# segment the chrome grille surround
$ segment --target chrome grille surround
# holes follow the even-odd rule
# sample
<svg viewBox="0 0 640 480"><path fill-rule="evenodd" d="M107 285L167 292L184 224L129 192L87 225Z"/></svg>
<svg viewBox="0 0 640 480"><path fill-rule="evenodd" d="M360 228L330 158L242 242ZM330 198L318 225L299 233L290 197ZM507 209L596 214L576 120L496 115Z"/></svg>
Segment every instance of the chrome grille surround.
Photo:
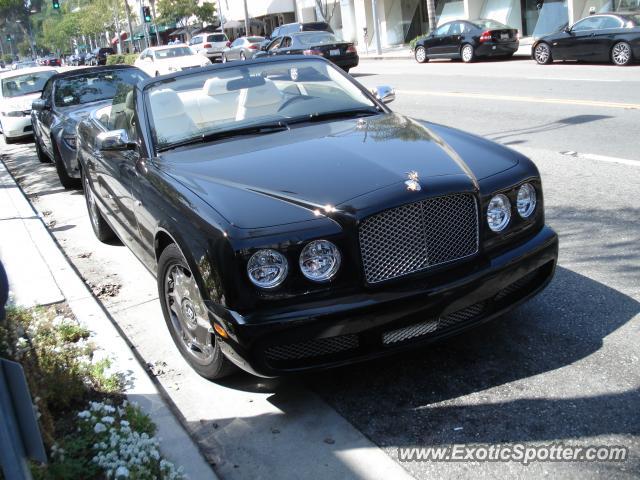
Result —
<svg viewBox="0 0 640 480"><path fill-rule="evenodd" d="M465 193L437 197L389 209L364 219L359 228L359 240L366 281L371 284L381 282L474 255L479 251L479 223L477 201L473 195Z"/></svg>

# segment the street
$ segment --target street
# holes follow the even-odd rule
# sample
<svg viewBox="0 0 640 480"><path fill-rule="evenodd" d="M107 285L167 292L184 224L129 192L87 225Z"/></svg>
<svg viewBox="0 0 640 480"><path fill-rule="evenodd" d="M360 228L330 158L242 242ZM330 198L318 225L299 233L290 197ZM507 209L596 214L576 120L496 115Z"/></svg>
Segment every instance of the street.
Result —
<svg viewBox="0 0 640 480"><path fill-rule="evenodd" d="M155 279L121 243L101 244L92 233L82 191L64 191L51 164L38 163L32 142L2 145L2 160L48 224L57 242L121 329L221 478L346 478L366 475L396 478L404 471L416 478L637 478L640 468L640 210L640 64L624 68L605 65L562 63L542 67L527 59L466 63L448 61L364 60L350 73L365 86L390 85L396 89L396 100L389 107L402 114L472 132L508 146L532 158L542 174L547 223L560 234L560 259L554 280L542 294L497 321L418 351L356 365L297 377L263 380L242 373L220 383L207 382L192 371L176 350L167 331L159 305ZM540 445L553 443L628 447L630 457L624 462L542 462L525 465L515 462L398 462L398 448L465 444ZM375 445L387 454L377 456Z"/></svg>

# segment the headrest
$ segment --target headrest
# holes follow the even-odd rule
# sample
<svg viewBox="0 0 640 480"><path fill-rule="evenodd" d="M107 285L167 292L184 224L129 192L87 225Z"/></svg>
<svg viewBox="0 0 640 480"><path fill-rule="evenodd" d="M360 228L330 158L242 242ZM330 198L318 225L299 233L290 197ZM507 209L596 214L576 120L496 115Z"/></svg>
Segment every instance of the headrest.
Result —
<svg viewBox="0 0 640 480"><path fill-rule="evenodd" d="M203 90L205 95L212 96L221 95L229 93L228 84L229 80L215 77L209 79L205 82L203 86Z"/></svg>
<svg viewBox="0 0 640 480"><path fill-rule="evenodd" d="M174 117L184 113L184 106L178 95L174 90L167 88L163 89L157 90L150 94L150 102L153 114L155 120Z"/></svg>
<svg viewBox="0 0 640 480"><path fill-rule="evenodd" d="M241 91L240 100L240 105L247 108L257 107L276 104L282 101L282 94L272 81L267 79L263 85L251 88L248 88Z"/></svg>
<svg viewBox="0 0 640 480"><path fill-rule="evenodd" d="M134 99L133 90L131 90L131 91L127 93L125 100L125 108L129 110L133 110L134 108Z"/></svg>
<svg viewBox="0 0 640 480"><path fill-rule="evenodd" d="M9 80L9 81L4 82L5 88L8 90L17 90L17 83L14 81L13 80Z"/></svg>

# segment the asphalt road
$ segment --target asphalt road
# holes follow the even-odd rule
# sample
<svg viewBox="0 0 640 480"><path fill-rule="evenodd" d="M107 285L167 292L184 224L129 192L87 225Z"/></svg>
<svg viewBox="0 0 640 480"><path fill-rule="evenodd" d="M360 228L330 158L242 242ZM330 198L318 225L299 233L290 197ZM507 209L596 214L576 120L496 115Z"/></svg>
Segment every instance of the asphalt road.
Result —
<svg viewBox="0 0 640 480"><path fill-rule="evenodd" d="M367 86L390 84L397 89L397 100L390 106L398 112L485 135L531 157L542 171L548 222L561 236L560 260L555 279L540 296L492 324L423 350L382 360L296 378L265 382L245 375L219 385L204 381L195 375L175 352L159 314L153 279L122 245L102 245L92 237L81 192L64 192L56 181L53 167L36 163L31 145L2 146L3 160L50 224L51 232L87 282L115 287L99 294L103 304L129 338L181 415L183 422L223 478L349 478L389 466L374 456L368 461L353 454L369 448L335 412L396 460L399 447L424 447L457 444L530 444L622 445L629 448L630 458L622 463L540 463L524 466L517 463L421 462L401 464L415 478L537 478L543 476L569 478L638 478L640 471L640 177L640 68L565 64L541 67L527 60L470 64L443 61L420 65L410 61L365 61L352 73Z"/></svg>

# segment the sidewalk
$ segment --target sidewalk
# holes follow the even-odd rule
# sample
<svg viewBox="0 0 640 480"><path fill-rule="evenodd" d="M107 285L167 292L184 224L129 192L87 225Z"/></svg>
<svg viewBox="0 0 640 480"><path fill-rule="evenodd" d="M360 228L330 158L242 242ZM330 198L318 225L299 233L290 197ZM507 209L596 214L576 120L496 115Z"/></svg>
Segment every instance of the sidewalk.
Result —
<svg viewBox="0 0 640 480"><path fill-rule="evenodd" d="M0 255L7 272L10 288L10 303L27 307L58 303L66 300L77 319L94 333L93 340L100 349L108 354L120 371L129 373L128 400L137 402L158 427L158 436L161 440L161 450L165 457L177 466L182 466L186 475L193 480L213 480L217 478L191 438L178 421L146 372L137 361L133 352L62 253L47 230L43 220L31 206L0 160Z"/></svg>

